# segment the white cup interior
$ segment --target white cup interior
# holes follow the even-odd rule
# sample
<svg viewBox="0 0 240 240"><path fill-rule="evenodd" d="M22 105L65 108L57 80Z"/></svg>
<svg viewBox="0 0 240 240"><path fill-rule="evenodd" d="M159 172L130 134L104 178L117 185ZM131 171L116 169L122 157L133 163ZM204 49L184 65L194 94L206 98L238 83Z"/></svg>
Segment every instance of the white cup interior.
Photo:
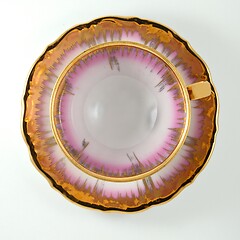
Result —
<svg viewBox="0 0 240 240"><path fill-rule="evenodd" d="M120 75L114 75L107 78L98 83L90 92L87 97L84 107L84 117L86 125L93 138L108 147L117 149L128 148L132 147L139 143L149 135L156 121L157 115L157 100L153 93L138 80L128 76L119 74Z"/></svg>

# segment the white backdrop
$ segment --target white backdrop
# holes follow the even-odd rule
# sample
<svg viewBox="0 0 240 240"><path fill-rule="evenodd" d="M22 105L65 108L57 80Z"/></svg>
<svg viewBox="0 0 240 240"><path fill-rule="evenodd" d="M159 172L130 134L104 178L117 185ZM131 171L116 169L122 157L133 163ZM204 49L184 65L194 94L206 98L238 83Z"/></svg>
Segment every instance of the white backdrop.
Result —
<svg viewBox="0 0 240 240"><path fill-rule="evenodd" d="M240 111L239 107L240 99L239 57L240 53L240 34L239 30L240 22L240 0L234 0L130 0L113 1L109 0L61 0L43 0L39 1L27 0L1 0L0 5L1 34L0 41L1 89L0 100L1 113L0 124L0 239L6 240L55 239L61 240L65 239L137 239L192 240L204 239L231 240L240 239L240 176L239 172L240 164L239 158L240 130ZM191 186L186 188L178 197L165 205L153 207L143 212L132 214L108 213L86 209L73 204L68 201L57 192L52 190L45 178L35 169L30 160L27 148L22 138L20 128L21 100L27 75L33 63L48 45L69 28L75 25L106 15L135 16L157 21L168 26L190 42L193 47L207 63L209 67L220 97L220 128L214 153L208 165Z"/></svg>

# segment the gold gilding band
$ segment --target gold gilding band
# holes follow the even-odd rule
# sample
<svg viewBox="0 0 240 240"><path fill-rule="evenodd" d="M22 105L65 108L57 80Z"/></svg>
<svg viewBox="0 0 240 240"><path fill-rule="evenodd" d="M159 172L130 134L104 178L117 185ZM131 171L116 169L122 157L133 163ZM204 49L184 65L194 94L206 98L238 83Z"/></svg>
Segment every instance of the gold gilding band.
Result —
<svg viewBox="0 0 240 240"><path fill-rule="evenodd" d="M117 41L115 42L111 42L100 44L96 46L92 47L80 54L74 59L70 63L59 76L56 82L51 96L50 109L50 115L51 127L53 131L55 139L67 158L77 167L84 172L89 175L98 179L115 182L124 182L133 181L145 178L155 173L165 166L177 153L180 150L184 143L188 133L190 125L191 113L190 103L190 99L196 99L195 96L201 96L200 91L198 91L198 85L194 84L186 88L184 81L174 65L166 58L161 54L154 49L139 43L130 42L126 41ZM186 110L185 125L181 134L180 139L177 145L170 155L160 164L149 171L132 176L116 177L108 176L97 173L86 168L75 160L73 156L69 153L63 143L58 131L56 127L57 125L55 116L59 115L59 109L57 104L57 100L62 89L61 83L71 68L80 60L85 57L89 54L100 49L111 47L116 47L118 46L134 47L136 48L147 51L163 61L172 71L176 77L179 83L181 91L184 97L184 102Z"/></svg>

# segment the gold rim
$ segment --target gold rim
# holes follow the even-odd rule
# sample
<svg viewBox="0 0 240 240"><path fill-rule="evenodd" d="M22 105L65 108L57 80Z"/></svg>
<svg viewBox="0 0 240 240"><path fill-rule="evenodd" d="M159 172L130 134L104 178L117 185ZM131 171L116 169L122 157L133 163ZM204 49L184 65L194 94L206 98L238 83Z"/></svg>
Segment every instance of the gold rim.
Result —
<svg viewBox="0 0 240 240"><path fill-rule="evenodd" d="M145 178L155 173L168 164L181 148L185 142L190 126L191 113L190 102L190 97L186 86L181 76L178 72L175 66L167 59L161 54L154 49L146 46L139 43L135 43L126 41L115 41L117 42L112 42L100 44L96 46L90 48L79 55L70 62L70 63L59 76L54 86L50 102L50 117L51 127L54 134L54 138L64 153L67 158L77 167L87 174L98 179L114 182L126 182L133 181ZM171 154L165 159L163 163L146 172L137 175L125 177L111 177L104 175L91 171L80 164L71 156L65 147L63 143L56 127L56 121L54 116L58 115L59 111L56 102L61 83L64 78L73 65L80 60L95 51L105 48L115 46L123 46L134 47L149 52L155 56L160 59L171 69L178 81L182 92L186 109L185 125L181 134L180 139L177 145Z"/></svg>

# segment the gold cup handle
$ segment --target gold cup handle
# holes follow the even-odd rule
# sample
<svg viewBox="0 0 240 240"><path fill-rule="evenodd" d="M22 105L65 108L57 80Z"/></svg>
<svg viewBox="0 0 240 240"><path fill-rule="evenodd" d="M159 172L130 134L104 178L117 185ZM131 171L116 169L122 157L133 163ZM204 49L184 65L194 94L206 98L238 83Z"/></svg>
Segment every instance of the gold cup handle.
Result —
<svg viewBox="0 0 240 240"><path fill-rule="evenodd" d="M211 95L212 90L211 89L211 84L209 82L205 81L200 81L202 82L195 83L187 86L187 89L189 94L190 100L196 100L207 97L210 95Z"/></svg>

